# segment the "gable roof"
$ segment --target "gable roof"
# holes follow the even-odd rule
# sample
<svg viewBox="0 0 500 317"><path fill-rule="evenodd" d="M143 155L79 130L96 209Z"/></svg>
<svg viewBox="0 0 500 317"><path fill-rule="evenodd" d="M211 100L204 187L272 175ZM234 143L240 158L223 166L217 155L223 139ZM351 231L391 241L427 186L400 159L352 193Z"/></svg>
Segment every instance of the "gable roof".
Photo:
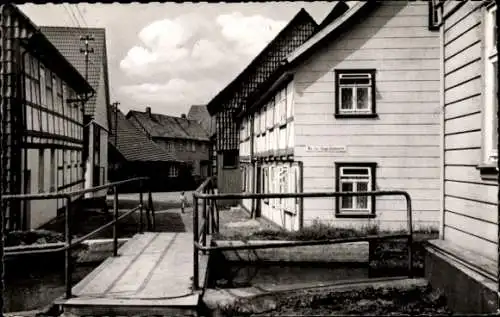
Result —
<svg viewBox="0 0 500 317"><path fill-rule="evenodd" d="M16 23L18 28L24 29L25 33L21 29L13 36L20 40L21 45L33 54L62 79L68 83L78 93L90 93L94 90L69 60L55 46L32 20L17 6L11 3L0 5L0 15L9 15L13 18L11 23ZM24 33L23 35L19 35L19 32Z"/></svg>
<svg viewBox="0 0 500 317"><path fill-rule="evenodd" d="M246 99L246 107L244 107L242 111L235 113L235 118L240 118L268 100L276 90L281 88L293 79L293 73L290 69L290 65L285 62L280 65L269 77L267 80L260 84L256 90ZM329 14L327 15L316 29L310 39L327 27L329 25L333 23L342 16L349 10L349 6L344 1L338 1L333 7ZM307 40L303 45L308 42ZM298 50L302 46L299 46Z"/></svg>
<svg viewBox="0 0 500 317"><path fill-rule="evenodd" d="M246 79L262 61L262 60L280 38L290 29L301 21L305 20L312 23L317 27L317 23L313 19L306 10L302 8L292 19L275 37L248 65L241 73L213 98L207 105L208 112L212 115L219 111L222 101L230 95L235 93L238 89L238 85L240 85L244 79Z"/></svg>
<svg viewBox="0 0 500 317"><path fill-rule="evenodd" d="M200 123L196 121L183 118L159 114L135 111L131 110L126 114L127 120L134 116L141 128L143 128L151 137L164 138L169 138L204 141L209 141L209 137L207 131L204 130Z"/></svg>
<svg viewBox="0 0 500 317"><path fill-rule="evenodd" d="M189 110L187 115L187 119L198 121L201 121L208 117L210 117L210 115L205 105L192 105Z"/></svg>
<svg viewBox="0 0 500 317"><path fill-rule="evenodd" d="M156 161L178 161L173 154L168 152L154 142L142 131L126 119L125 115L119 110L117 111L119 112L113 111L113 115L117 114L117 130L116 134L117 144L115 144L115 119L111 120L110 125L111 125L110 134L108 139L110 144L128 161L147 161L151 162Z"/></svg>
<svg viewBox="0 0 500 317"><path fill-rule="evenodd" d="M95 53L89 53L88 74L88 81L97 93L99 89L101 74L101 69L104 73L102 77L104 81L107 105L109 103L108 80L105 29L101 28L60 27L56 26L42 26L41 30L47 37L84 77L86 70L85 55L79 51L84 47L84 42L80 40L80 36L91 35L94 37L94 41L89 41L89 47L93 49ZM97 98L95 94L85 105L85 114L94 117Z"/></svg>
<svg viewBox="0 0 500 317"><path fill-rule="evenodd" d="M358 23L362 23L363 16L379 5L381 1L373 0L368 1L358 1L342 15L338 18L333 20L316 33L286 58L284 62L286 63L295 65L309 56L319 47L323 44L348 28L353 24Z"/></svg>

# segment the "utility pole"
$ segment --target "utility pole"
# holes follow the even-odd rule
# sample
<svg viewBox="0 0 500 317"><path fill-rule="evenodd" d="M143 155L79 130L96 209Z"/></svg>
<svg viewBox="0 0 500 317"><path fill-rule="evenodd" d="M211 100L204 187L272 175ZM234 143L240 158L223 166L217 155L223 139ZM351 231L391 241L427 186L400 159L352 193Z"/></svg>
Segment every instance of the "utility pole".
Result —
<svg viewBox="0 0 500 317"><path fill-rule="evenodd" d="M85 78L88 82L88 71L89 57L89 53L94 53L94 49L91 47L89 47L89 41L93 41L94 39L95 38L91 35L87 34L88 35L82 36L80 37L80 41L84 41L85 48L81 48L80 51L81 53L85 54Z"/></svg>
<svg viewBox="0 0 500 317"><path fill-rule="evenodd" d="M111 106L114 111L114 116L115 114L114 121L114 143L115 149L118 149L118 145L117 132L118 131L117 127L118 115L118 110L119 112L118 105L121 103L119 102L113 102ZM116 162L115 162L114 166L115 178L118 171L118 166Z"/></svg>

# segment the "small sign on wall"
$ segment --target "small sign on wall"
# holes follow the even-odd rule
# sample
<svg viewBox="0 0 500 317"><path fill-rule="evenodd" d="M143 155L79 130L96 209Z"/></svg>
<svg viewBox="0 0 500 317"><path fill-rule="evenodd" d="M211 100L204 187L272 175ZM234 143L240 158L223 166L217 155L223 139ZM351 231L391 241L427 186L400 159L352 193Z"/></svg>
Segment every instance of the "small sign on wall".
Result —
<svg viewBox="0 0 500 317"><path fill-rule="evenodd" d="M306 151L309 152L346 152L346 146L315 146L307 145L306 147Z"/></svg>

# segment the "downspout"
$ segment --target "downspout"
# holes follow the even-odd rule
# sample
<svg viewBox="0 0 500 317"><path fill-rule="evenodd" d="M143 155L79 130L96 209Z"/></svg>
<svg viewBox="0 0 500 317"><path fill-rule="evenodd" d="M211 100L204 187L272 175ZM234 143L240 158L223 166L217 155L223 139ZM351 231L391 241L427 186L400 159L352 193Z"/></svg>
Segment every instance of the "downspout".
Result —
<svg viewBox="0 0 500 317"><path fill-rule="evenodd" d="M304 208L303 199L305 198L299 198L299 211L298 209L299 215L298 214L299 220L299 228L297 229L301 230L303 229L304 217ZM299 181L298 192L302 193L303 191L303 161L295 161L298 163L299 169L299 176L300 174Z"/></svg>
<svg viewBox="0 0 500 317"><path fill-rule="evenodd" d="M23 75L22 84L22 100L26 101L26 76L24 76L25 72L25 57L28 52L29 51L25 49L21 56L22 66L21 71ZM23 177L22 181L23 185L23 193L27 193L26 174L24 174L27 170L28 165L27 162L27 152L28 152L26 148L24 148L24 152L23 173ZM27 222L28 217L27 206L28 202L26 201L22 211L23 215L22 231L28 229ZM23 110L23 123L26 124L26 107L24 104L22 108ZM26 132L24 134L23 140L26 145L27 139ZM24 125L24 132L26 128L26 125ZM31 89L30 92L31 94Z"/></svg>
<svg viewBox="0 0 500 317"><path fill-rule="evenodd" d="M444 142L445 134L445 89L444 66L444 60L445 56L444 51L444 21L441 21L439 28L439 40L440 52L439 56L440 62L439 61L440 67L440 214L441 212L440 219L439 238L444 240L445 218L445 160L444 156L445 150L445 140ZM439 16L443 17L443 9L441 6L439 10Z"/></svg>
<svg viewBox="0 0 500 317"><path fill-rule="evenodd" d="M250 166L252 166L252 193L255 193L256 189L256 164L253 159L254 154L254 150L253 146L254 144L254 120L253 115L250 115ZM251 212L252 218L255 218L256 214L256 199L252 199L251 204Z"/></svg>

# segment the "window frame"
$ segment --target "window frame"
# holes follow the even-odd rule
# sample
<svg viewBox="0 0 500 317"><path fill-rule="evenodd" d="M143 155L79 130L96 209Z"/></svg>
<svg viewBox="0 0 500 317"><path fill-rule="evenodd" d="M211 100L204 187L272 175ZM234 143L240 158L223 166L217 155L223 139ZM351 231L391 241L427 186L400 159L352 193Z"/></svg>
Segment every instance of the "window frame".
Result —
<svg viewBox="0 0 500 317"><path fill-rule="evenodd" d="M483 16L484 21L483 38L483 64L484 74L483 85L484 89L483 94L483 108L482 143L481 153L482 151L482 159L478 167L482 178L486 180L494 180L498 179L498 144L494 145L495 139L498 143L498 122L496 105L498 108L498 75L495 71L494 64L498 64L498 57L497 44L494 40L495 36L493 32L496 28L497 5L493 2L484 7ZM495 85L497 90L495 92Z"/></svg>
<svg viewBox="0 0 500 317"><path fill-rule="evenodd" d="M335 69L334 72L335 78L334 83L335 87L335 118L377 118L378 116L376 109L376 69ZM340 80L342 75L370 75L371 82L368 87L369 95L368 99L370 103L367 111L356 111L355 109L348 111L341 109L341 88ZM353 103L355 98L353 93ZM353 90L355 93L356 91L354 88Z"/></svg>
<svg viewBox="0 0 500 317"><path fill-rule="evenodd" d="M178 177L179 173L179 171L178 166L174 165L170 165L169 167L169 171L168 175L170 178L174 178Z"/></svg>
<svg viewBox="0 0 500 317"><path fill-rule="evenodd" d="M376 173L377 167L377 163L369 162L335 162L335 192L341 192L341 172L343 168L366 168L369 170L369 174L368 191L376 191L376 183L377 177ZM376 218L376 198L377 197L373 196L368 198L368 202L371 204L366 212L360 211L348 211L342 210L341 205L341 197L335 198L335 218Z"/></svg>

